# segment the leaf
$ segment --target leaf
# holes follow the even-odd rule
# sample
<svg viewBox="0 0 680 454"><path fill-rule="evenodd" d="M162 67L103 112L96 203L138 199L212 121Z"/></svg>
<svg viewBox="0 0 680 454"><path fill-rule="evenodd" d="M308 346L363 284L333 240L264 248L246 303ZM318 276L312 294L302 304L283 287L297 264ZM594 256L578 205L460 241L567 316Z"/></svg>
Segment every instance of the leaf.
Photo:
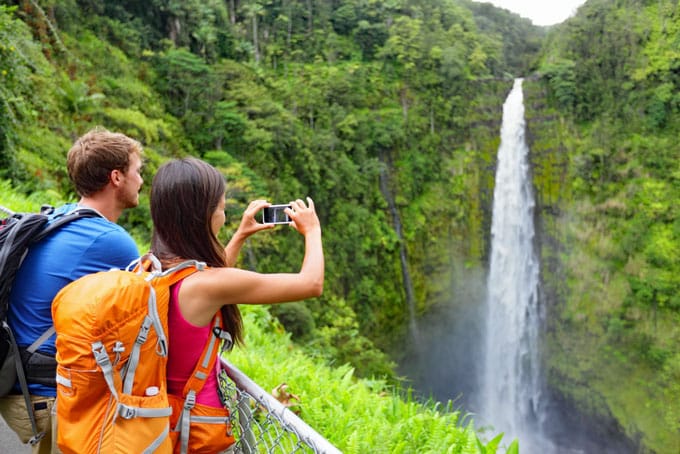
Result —
<svg viewBox="0 0 680 454"><path fill-rule="evenodd" d="M510 445L507 450L506 453L509 454L519 454L519 443L517 439L515 439Z"/></svg>

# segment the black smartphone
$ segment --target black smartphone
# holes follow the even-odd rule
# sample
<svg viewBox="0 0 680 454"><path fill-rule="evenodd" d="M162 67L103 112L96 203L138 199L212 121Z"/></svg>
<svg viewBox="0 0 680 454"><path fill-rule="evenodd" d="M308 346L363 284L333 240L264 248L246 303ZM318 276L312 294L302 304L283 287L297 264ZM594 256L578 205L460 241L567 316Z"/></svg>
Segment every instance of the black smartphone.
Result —
<svg viewBox="0 0 680 454"><path fill-rule="evenodd" d="M262 222L266 224L287 224L291 221L288 215L284 212L285 208L291 207L287 204L281 204L279 205L272 205L263 209Z"/></svg>

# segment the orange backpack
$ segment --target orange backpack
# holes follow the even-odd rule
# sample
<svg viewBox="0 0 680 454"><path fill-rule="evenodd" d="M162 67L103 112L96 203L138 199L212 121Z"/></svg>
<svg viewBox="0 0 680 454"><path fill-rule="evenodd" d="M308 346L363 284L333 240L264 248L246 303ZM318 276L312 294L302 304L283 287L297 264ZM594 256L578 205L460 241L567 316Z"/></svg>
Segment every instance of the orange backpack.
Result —
<svg viewBox="0 0 680 454"><path fill-rule="evenodd" d="M184 387L182 396L169 394L168 397L173 410L170 423L175 454L211 454L222 452L235 443L235 439L233 435L229 410L225 408L216 408L196 403L196 397L203 388L209 374L216 374L216 366L219 351L232 348L232 340L230 334L223 329L221 314L218 310L212 322L212 335L209 336L202 353Z"/></svg>
<svg viewBox="0 0 680 454"><path fill-rule="evenodd" d="M58 293L53 302L52 313L57 336L57 444L62 453L103 453L107 454L152 453L171 453L172 447L169 431L170 405L168 401L166 379L169 286L206 266L203 262L187 261L161 273L159 260L150 255L149 259L155 266L155 270L148 272L149 261L140 262L133 271L123 270L104 271L85 276L69 284Z"/></svg>

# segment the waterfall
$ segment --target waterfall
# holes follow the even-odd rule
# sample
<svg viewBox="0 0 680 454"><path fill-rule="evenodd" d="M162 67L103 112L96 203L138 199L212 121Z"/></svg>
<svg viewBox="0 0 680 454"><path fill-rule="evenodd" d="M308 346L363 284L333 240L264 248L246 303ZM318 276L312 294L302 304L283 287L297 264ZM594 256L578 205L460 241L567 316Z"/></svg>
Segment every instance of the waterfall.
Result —
<svg viewBox="0 0 680 454"><path fill-rule="evenodd" d="M540 256L534 248L537 243L534 227L535 205L529 165L529 150L525 140L524 102L521 79L517 79L503 106L503 115L492 211L491 241L488 271L476 267L454 266L449 287L450 301L432 308L418 319L418 326L410 326L416 341L406 342L406 350L399 366L399 373L412 380L418 392L442 402L451 401L474 412L475 425L482 429L482 438L503 433L502 445L508 446L516 437L521 454L631 454L639 452L639 443L626 437L625 432L615 421L585 412L566 396L560 394L558 386L552 389L545 383L542 359L544 354L542 345L546 316L543 312L546 306L539 283ZM394 217L395 231L400 235L401 227L385 173L381 178L381 187ZM406 256L401 255L405 286L410 284ZM411 320L416 309L409 303Z"/></svg>
<svg viewBox="0 0 680 454"><path fill-rule="evenodd" d="M541 374L538 342L542 318L538 301L539 263L534 248L534 201L528 166L528 147L525 141L525 126L522 83L520 77L515 82L503 106L503 115L495 181L491 234L491 251L487 287L487 304L484 367L480 405L482 420L494 427L494 432L505 432L505 440L519 437L521 452L539 452L529 448L532 439L541 438L539 428L541 387Z"/></svg>

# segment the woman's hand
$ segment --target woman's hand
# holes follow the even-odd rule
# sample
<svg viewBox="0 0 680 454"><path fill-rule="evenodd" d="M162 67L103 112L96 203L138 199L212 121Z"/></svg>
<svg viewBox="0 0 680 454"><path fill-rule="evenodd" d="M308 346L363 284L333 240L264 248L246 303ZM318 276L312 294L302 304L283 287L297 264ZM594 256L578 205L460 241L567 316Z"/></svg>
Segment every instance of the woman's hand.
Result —
<svg viewBox="0 0 680 454"><path fill-rule="evenodd" d="M255 233L262 230L274 228L276 225L258 223L254 216L266 206L272 205L265 200L253 200L248 206L244 212L239 226L235 235L240 235L245 238L246 238Z"/></svg>
<svg viewBox="0 0 680 454"><path fill-rule="evenodd" d="M284 210L293 221L289 224L304 236L316 229L320 230L320 222L316 213L313 200L309 197L306 197L308 205L307 205L300 199L290 202L290 207Z"/></svg>
<svg viewBox="0 0 680 454"><path fill-rule="evenodd" d="M261 230L270 229L275 227L274 225L258 223L254 216L263 208L271 204L264 200L255 200L250 203L244 212L239 226L237 230L231 238L225 248L225 265L231 267L235 265L242 246L248 237Z"/></svg>

